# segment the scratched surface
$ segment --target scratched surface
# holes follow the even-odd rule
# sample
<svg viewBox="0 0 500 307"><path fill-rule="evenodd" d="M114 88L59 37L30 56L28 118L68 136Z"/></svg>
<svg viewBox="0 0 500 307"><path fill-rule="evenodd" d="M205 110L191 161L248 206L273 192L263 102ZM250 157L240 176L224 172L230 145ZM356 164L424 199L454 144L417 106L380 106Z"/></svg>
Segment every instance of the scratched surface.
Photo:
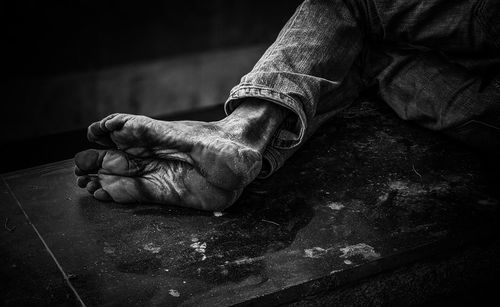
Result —
<svg viewBox="0 0 500 307"><path fill-rule="evenodd" d="M229 305L247 302L274 304L288 302L368 276L496 233L493 229L498 220L499 182L483 159L464 148L437 135L402 122L383 106L371 103L361 103L327 124L271 178L252 184L233 207L222 213L207 213L168 206L146 205L122 205L95 201L84 191L76 187L71 160L9 174L4 177L70 278L72 284L86 304L137 305L151 304L172 305Z"/></svg>
<svg viewBox="0 0 500 307"><path fill-rule="evenodd" d="M25 218L4 182L0 180L0 215L2 226L0 230L0 306L24 306L41 305L48 306L53 305L78 306L76 299L63 279L62 275L30 225Z"/></svg>

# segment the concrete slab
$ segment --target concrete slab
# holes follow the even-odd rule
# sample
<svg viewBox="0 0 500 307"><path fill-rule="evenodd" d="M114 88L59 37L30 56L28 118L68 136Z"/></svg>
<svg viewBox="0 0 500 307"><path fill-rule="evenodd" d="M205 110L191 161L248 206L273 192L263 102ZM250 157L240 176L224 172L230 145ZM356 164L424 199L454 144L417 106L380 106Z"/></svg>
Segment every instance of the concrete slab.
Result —
<svg viewBox="0 0 500 307"><path fill-rule="evenodd" d="M17 202L3 180L0 180L0 217L1 221L0 238L0 257L1 261L0 270L1 282L0 301L2 306L62 305L69 306L76 306L80 305L74 294L68 286L63 276L26 217L18 206Z"/></svg>
<svg viewBox="0 0 500 307"><path fill-rule="evenodd" d="M354 285L369 277L466 246L478 240L488 240L498 235L499 182L484 159L466 149L435 134L402 122L384 106L372 103L361 103L328 123L272 177L249 186L237 203L225 212L213 214L180 208L147 204L125 205L98 202L75 185L71 160L11 173L2 176L58 260L83 301L89 305L188 305L225 306L239 304L275 305L292 302L320 293Z"/></svg>

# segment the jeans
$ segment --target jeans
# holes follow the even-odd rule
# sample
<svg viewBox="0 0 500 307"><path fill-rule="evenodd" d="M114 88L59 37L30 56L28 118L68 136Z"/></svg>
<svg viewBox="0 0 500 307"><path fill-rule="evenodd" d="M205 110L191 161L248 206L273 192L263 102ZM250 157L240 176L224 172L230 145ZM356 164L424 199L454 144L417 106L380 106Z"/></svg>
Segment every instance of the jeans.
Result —
<svg viewBox="0 0 500 307"><path fill-rule="evenodd" d="M378 94L400 117L429 129L437 130L491 153L500 153L500 0L306 0L302 3L271 45L249 73L242 77L240 84L233 88L224 109L228 115L246 98L257 98L274 103L290 110L290 114L280 127L264 154L265 166L260 177L266 177L282 166L285 160L324 122L351 104L365 88L376 86Z"/></svg>

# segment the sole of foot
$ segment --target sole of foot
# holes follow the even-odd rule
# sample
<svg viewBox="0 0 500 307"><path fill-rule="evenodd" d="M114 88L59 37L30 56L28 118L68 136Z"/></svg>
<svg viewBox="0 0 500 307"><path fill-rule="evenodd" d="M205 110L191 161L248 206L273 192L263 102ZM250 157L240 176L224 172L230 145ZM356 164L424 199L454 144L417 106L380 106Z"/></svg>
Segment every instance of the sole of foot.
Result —
<svg viewBox="0 0 500 307"><path fill-rule="evenodd" d="M90 149L79 153L75 157L75 172L78 186L85 188L97 199L101 201L114 201L120 203L157 203L174 205L212 211L220 211L234 203L241 193L242 189L234 190L225 190L211 183L190 164L180 161L149 158L137 158L119 150L100 150Z"/></svg>
<svg viewBox="0 0 500 307"><path fill-rule="evenodd" d="M172 122L156 120L143 116L124 114L113 114L88 127L88 140L107 146L111 146L140 157L180 161L190 164L212 184L226 190L238 190L249 184L258 174L262 166L262 157L260 153L239 141L234 135L213 123L190 121L182 121Z"/></svg>

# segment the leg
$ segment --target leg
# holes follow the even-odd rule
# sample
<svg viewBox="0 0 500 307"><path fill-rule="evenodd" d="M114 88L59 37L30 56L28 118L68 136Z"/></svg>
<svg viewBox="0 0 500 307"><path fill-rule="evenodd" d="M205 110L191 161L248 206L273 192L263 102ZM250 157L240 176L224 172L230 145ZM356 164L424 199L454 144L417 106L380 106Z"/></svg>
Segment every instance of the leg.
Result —
<svg viewBox="0 0 500 307"><path fill-rule="evenodd" d="M97 199L124 202L143 201L173 204L207 210L220 210L232 204L240 194L243 187L255 178L260 170L262 162L262 154L277 127L285 116L285 111L277 106L256 101L247 101L230 116L220 121L211 123L190 121L176 122L157 121L147 117L123 114L115 114L91 125L88 130L88 139L120 150L89 150L77 154L75 160L79 186L86 187Z"/></svg>
<svg viewBox="0 0 500 307"><path fill-rule="evenodd" d="M371 33L375 37L372 41L382 41L387 45L394 45L425 49L439 50L450 54L465 55L492 55L497 54L500 49L500 43L498 39L500 32L500 21L498 17L500 10L500 2L493 0L435 0L431 1L411 0L368 0L368 15L374 16L375 21L371 28Z"/></svg>
<svg viewBox="0 0 500 307"><path fill-rule="evenodd" d="M90 138L99 142L116 146L129 154L143 158L166 161L177 160L192 166L207 182L223 189L236 191L250 182L261 169L261 156L265 147L270 144L268 152L276 151L279 159L283 160L302 143L315 129L315 125L348 105L349 100L342 97L343 89L351 95L349 79L354 65L368 41L382 41L386 43L420 44L426 46L427 42L438 42L450 33L460 33L451 38L449 44L464 46L464 38L476 42L482 41L475 30L464 36L461 30L473 28L472 24L459 22L461 18L472 17L464 0L457 3L443 0L427 5L415 0L408 5L401 1L390 1L388 8L385 1L306 0L281 32L276 41L268 50L250 73L242 78L241 84L234 89L226 105L227 113L242 112L241 116L216 123L196 123L190 122L166 123L129 115L112 116L91 126ZM269 129L261 112L251 121L251 125L260 125L259 117L264 119L264 132L255 127L247 129L242 119L253 116L240 110L246 110L247 100L257 98L275 103L293 112L285 116L284 124L270 122ZM486 11L491 18L481 18L481 25L489 25L497 18L490 10L477 10L473 12ZM256 138L246 139L254 129L263 134L264 142L258 142ZM473 51L483 48L484 44L474 44ZM476 3L494 5L492 1L478 1ZM442 19L448 19L447 27L442 27ZM411 28L414 36L405 36ZM425 34L432 32L430 41ZM473 8L485 8L482 4ZM325 104L328 100L335 103ZM407 15L412 18L401 18ZM280 115L285 111L277 111Z"/></svg>
<svg viewBox="0 0 500 307"><path fill-rule="evenodd" d="M456 58L463 57L469 58L473 55L484 58L497 56L500 47L498 35L500 31L498 15L500 10L500 2L492 0L438 0L432 1L410 0L357 0L353 1L333 0L305 0L280 33L275 41L250 72L241 79L241 83L233 89L225 107L227 113L231 113L243 98L256 97L278 104L292 111L280 127L272 141L265 157L271 167L267 177L282 164L284 160L300 146L315 129L316 123L327 116L331 116L347 106L350 99L339 98L350 83L351 73L362 55L372 43L402 47L414 50L436 50L445 51Z"/></svg>
<svg viewBox="0 0 500 307"><path fill-rule="evenodd" d="M496 71L491 78L475 75L469 70L457 63L453 63L443 56L434 52L403 52L394 51L385 53L378 59L389 63L378 75L377 79L380 97L389 104L401 118L412 121L424 127L442 132L467 144L490 153L500 153L500 75Z"/></svg>

